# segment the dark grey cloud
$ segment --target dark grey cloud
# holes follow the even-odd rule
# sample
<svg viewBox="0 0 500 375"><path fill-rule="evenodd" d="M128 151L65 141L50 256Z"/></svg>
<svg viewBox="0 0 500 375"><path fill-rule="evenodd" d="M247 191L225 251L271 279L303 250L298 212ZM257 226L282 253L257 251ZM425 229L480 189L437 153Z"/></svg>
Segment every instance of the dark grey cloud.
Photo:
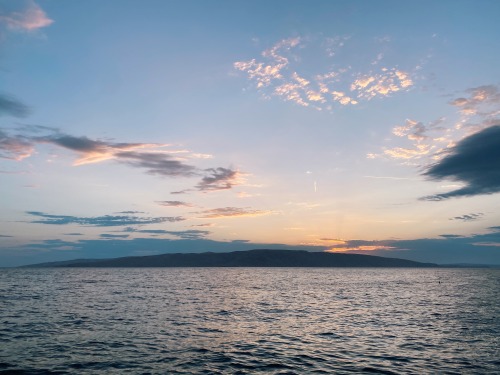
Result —
<svg viewBox="0 0 500 375"><path fill-rule="evenodd" d="M193 207L193 205L189 203L181 201L156 201L159 205L169 207Z"/></svg>
<svg viewBox="0 0 500 375"><path fill-rule="evenodd" d="M500 125L496 125L485 129L466 138L461 141L442 159L428 169L423 175L432 180L451 180L460 182L466 184L462 188L445 193L428 196L421 198L423 200L438 201L454 197L459 197L489 194L500 192Z"/></svg>
<svg viewBox="0 0 500 375"><path fill-rule="evenodd" d="M18 100L11 96L6 94L0 94L0 115L10 115L16 117L23 117L27 116L30 112L29 107L24 104Z"/></svg>
<svg viewBox="0 0 500 375"><path fill-rule="evenodd" d="M44 141L50 143L75 151L80 152L94 152L103 151L109 147L113 147L113 145L108 144L104 142L92 140L86 137L78 137L62 134L58 134L39 138L40 141Z"/></svg>
<svg viewBox="0 0 500 375"><path fill-rule="evenodd" d="M83 236L83 234L81 233L75 232L71 232L73 233L63 233L63 235L72 236Z"/></svg>
<svg viewBox="0 0 500 375"><path fill-rule="evenodd" d="M34 223L54 225L59 225L76 224L84 226L105 227L134 225L157 224L167 222L175 222L185 220L184 218L178 216L176 217L141 217L129 215L109 215L94 217L81 217L62 215L53 215L36 211L28 211L27 214L39 218L28 222L30 223Z"/></svg>
<svg viewBox="0 0 500 375"><path fill-rule="evenodd" d="M228 168L224 168L221 167L217 168L210 168L205 170L206 175L202 179L196 186L197 189L201 191L213 191L231 189L237 182L239 176L239 172L235 170Z"/></svg>
<svg viewBox="0 0 500 375"><path fill-rule="evenodd" d="M176 195L185 194L189 193L189 192L193 190L189 189L185 189L183 190L170 192L170 194Z"/></svg>
<svg viewBox="0 0 500 375"><path fill-rule="evenodd" d="M8 235L4 235L0 234L0 238L11 238L14 236Z"/></svg>
<svg viewBox="0 0 500 375"><path fill-rule="evenodd" d="M461 216L457 216L452 218L449 219L451 220L458 220L466 222L478 220L480 218L485 215L482 213L472 213L470 214L466 214Z"/></svg>
<svg viewBox="0 0 500 375"><path fill-rule="evenodd" d="M182 239L200 239L204 238L210 234L210 231L202 230L193 230L173 231L158 229L143 229L139 230L129 227L124 231L131 232L140 233L154 235L170 235Z"/></svg>
<svg viewBox="0 0 500 375"><path fill-rule="evenodd" d="M440 236L440 237L453 239L454 238L461 238L464 236L452 234L443 234L441 235Z"/></svg>
<svg viewBox="0 0 500 375"><path fill-rule="evenodd" d="M103 238L109 238L116 239L123 238L127 238L130 236L126 234L118 235L120 234L100 234L100 237Z"/></svg>
<svg viewBox="0 0 500 375"><path fill-rule="evenodd" d="M147 173L153 175L176 177L180 176L189 177L196 175L197 170L196 167L186 164L176 159L172 155L161 153L128 151L126 152L120 152L115 154L118 161L133 167L146 169Z"/></svg>

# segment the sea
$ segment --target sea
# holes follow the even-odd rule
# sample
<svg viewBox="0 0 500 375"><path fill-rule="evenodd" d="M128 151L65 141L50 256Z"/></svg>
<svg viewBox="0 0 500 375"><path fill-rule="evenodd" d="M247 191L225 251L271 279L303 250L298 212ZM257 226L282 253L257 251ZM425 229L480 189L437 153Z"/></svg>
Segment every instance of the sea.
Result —
<svg viewBox="0 0 500 375"><path fill-rule="evenodd" d="M495 374L500 374L500 269L446 268L413 269L403 268L21 268L17 269L0 269L0 373L7 374Z"/></svg>

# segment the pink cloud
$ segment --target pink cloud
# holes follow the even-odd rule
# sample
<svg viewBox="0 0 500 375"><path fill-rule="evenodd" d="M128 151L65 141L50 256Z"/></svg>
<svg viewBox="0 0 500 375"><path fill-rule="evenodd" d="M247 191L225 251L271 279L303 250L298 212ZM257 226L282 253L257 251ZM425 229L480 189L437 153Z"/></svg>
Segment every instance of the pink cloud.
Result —
<svg viewBox="0 0 500 375"><path fill-rule="evenodd" d="M18 31L18 30L25 31L33 31L48 26L54 22L53 20L49 18L43 10L33 1L29 1L24 9L12 11L3 15L0 15L0 24L5 24L8 29Z"/></svg>

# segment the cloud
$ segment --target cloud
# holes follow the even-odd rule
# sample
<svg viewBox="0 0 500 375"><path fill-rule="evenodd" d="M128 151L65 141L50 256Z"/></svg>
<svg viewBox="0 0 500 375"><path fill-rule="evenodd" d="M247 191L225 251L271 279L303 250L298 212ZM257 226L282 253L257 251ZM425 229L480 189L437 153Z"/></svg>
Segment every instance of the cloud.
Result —
<svg viewBox="0 0 500 375"><path fill-rule="evenodd" d="M460 182L466 185L463 187L446 193L433 195L421 198L425 200L438 201L454 197L472 196L486 194L491 194L500 192L500 124L483 130L464 139L450 149L449 153L436 163L429 168L423 175L428 178L435 181L446 180L451 180Z"/></svg>
<svg viewBox="0 0 500 375"><path fill-rule="evenodd" d="M245 61L234 62L234 68L246 74L250 82L255 83L255 87L267 98L276 96L304 107L309 107L319 110L326 109L330 110L333 104L345 106L358 104L362 100L366 101L378 97L386 97L398 92L409 90L415 84L411 72L396 67L382 68L374 70L374 66L383 59L383 53L379 52L374 56L364 56L360 58L360 51L352 56L345 56L341 59L337 57L339 53L350 40L350 36L294 38L281 40L272 47L262 52L260 57ZM312 70L310 66L304 61L314 60L317 71ZM362 65L365 60L365 67L355 71L352 65ZM340 67L340 62L347 65ZM352 58L351 64L348 64L350 57ZM332 66L337 68L331 71Z"/></svg>
<svg viewBox="0 0 500 375"><path fill-rule="evenodd" d="M82 136L81 138L57 132L47 136L37 137L33 137L33 142L44 143L50 143L67 149L75 152L81 156L74 163L75 166L101 162L112 159L120 159L119 154L129 152L138 149L165 147L166 145L159 144L137 143L117 143L95 140Z"/></svg>
<svg viewBox="0 0 500 375"><path fill-rule="evenodd" d="M4 235L0 234L0 238L12 238L13 236L8 235Z"/></svg>
<svg viewBox="0 0 500 375"><path fill-rule="evenodd" d="M464 215L460 216L457 216L449 219L452 220L457 220L466 222L478 220L480 218L485 215L482 213L473 213Z"/></svg>
<svg viewBox="0 0 500 375"><path fill-rule="evenodd" d="M497 106L500 104L500 91L496 85L484 85L465 90L469 97L460 97L451 101L450 104L457 107L463 115L487 115L491 114L487 109L490 105Z"/></svg>
<svg viewBox="0 0 500 375"><path fill-rule="evenodd" d="M408 72L401 71L394 68L390 69L382 68L380 72L370 75L362 75L353 82L350 87L356 94L358 99L365 99L370 100L379 96L383 97L399 91L406 90L413 86L413 82Z"/></svg>
<svg viewBox="0 0 500 375"><path fill-rule="evenodd" d="M202 191L208 191L227 190L240 183L242 174L238 171L228 168L221 167L204 169L199 168L186 162L187 158L199 159L201 154L193 154L185 150L163 150L169 144L147 143L120 143L93 139L83 136L78 137L62 133L56 129L37 126L23 126L18 129L20 134L12 135L0 130L0 157L19 161L32 155L37 144L51 144L75 152L78 156L73 165L78 166L106 161L110 160L136 168L144 169L147 174L165 177L191 177L202 176L201 181L195 186L195 190ZM174 193L179 194L194 191L191 189L185 189ZM177 154L182 154L184 158L179 158Z"/></svg>
<svg viewBox="0 0 500 375"><path fill-rule="evenodd" d="M114 239L123 238L127 238L130 236L126 234L121 235L113 234L100 234L100 237L103 238L110 238Z"/></svg>
<svg viewBox="0 0 500 375"><path fill-rule="evenodd" d="M289 63L289 59L282 55L285 52L296 46L300 43L300 38L291 38L282 40L275 45L273 47L262 52L262 55L268 62L258 62L254 59L244 62L235 62L234 65L235 69L246 72L251 80L256 80L258 88L267 87L275 80L281 80L283 77L281 72Z"/></svg>
<svg viewBox="0 0 500 375"><path fill-rule="evenodd" d="M440 236L440 237L453 239L454 238L460 238L464 237L460 235L448 234L443 234L441 235Z"/></svg>
<svg viewBox="0 0 500 375"><path fill-rule="evenodd" d="M346 240L344 244L336 244L330 247L328 251L337 252L344 252L406 259L423 262L430 262L443 264L464 263L489 264L495 264L500 265L500 253L497 248L500 241L500 230L496 231L492 227L490 232L482 234L475 234L468 236L445 234L441 235L440 238L426 238L405 240L393 239L376 241L354 240Z"/></svg>
<svg viewBox="0 0 500 375"><path fill-rule="evenodd" d="M211 191L224 190L231 189L235 185L239 183L239 179L241 175L238 171L228 168L224 168L221 167L217 168L213 168L205 169L204 171L206 174L198 184L196 187L199 191Z"/></svg>
<svg viewBox="0 0 500 375"><path fill-rule="evenodd" d="M193 205L192 204L180 201L159 201L155 202L162 206L171 207L193 207Z"/></svg>
<svg viewBox="0 0 500 375"><path fill-rule="evenodd" d="M24 1L18 1L13 3L24 5L23 9L8 9L0 14L0 24L10 30L15 31L33 31L48 26L54 22L53 20L49 18L43 10L33 1L22 2Z"/></svg>
<svg viewBox="0 0 500 375"><path fill-rule="evenodd" d="M430 163L440 159L445 155L461 140L485 129L500 124L500 88L495 85L485 85L464 90L465 95L456 98L448 102L458 110L459 119L441 117L434 121L428 123L407 119L404 125L399 125L393 128L393 134L401 138L405 138L410 145L390 148L385 148L382 155L370 153L366 156L371 159L381 156L385 156L395 159L401 159L406 164L421 165Z"/></svg>
<svg viewBox="0 0 500 375"><path fill-rule="evenodd" d="M9 135L0 129L0 158L1 158L19 161L32 155L34 148L32 142L28 139L24 137L18 136L19 137Z"/></svg>
<svg viewBox="0 0 500 375"><path fill-rule="evenodd" d="M81 236L84 234L76 232L71 232L73 233L63 233L63 235L72 236Z"/></svg>
<svg viewBox="0 0 500 375"><path fill-rule="evenodd" d="M127 215L123 215L117 216L109 215L94 217L81 217L62 215L53 215L36 211L28 211L27 214L39 218L28 222L33 223L55 225L62 225L75 224L83 226L104 227L122 226L129 225L134 225L157 224L167 222L176 222L186 220L180 216L174 217L142 217Z"/></svg>
<svg viewBox="0 0 500 375"><path fill-rule="evenodd" d="M28 107L24 104L18 100L6 94L0 94L0 115L5 115L3 114L10 115L16 117L24 117L28 115L30 111Z"/></svg>
<svg viewBox="0 0 500 375"><path fill-rule="evenodd" d="M173 231L158 229L154 229L148 230L146 229L142 230L138 230L131 228L127 228L126 231L129 232L140 233L154 235L170 235L182 239L190 239L192 240L205 238L207 236L212 232L203 230L195 230L195 229L179 231Z"/></svg>
<svg viewBox="0 0 500 375"><path fill-rule="evenodd" d="M72 242L55 239L24 245L0 252L0 263L5 266L13 266L32 263L83 258L107 258L137 255L144 255L141 249L147 249L150 255L156 254L171 253L223 252L256 249L290 249L314 251L336 250L341 252L366 254L445 264L458 263L494 264L500 265L500 254L498 246L500 242L500 226L489 227L489 232L467 236L444 234L437 238L426 238L407 240L390 239L377 241L357 240L339 240L335 244L317 245L290 245L271 243L259 244L237 240L224 242L205 239L138 238L124 239L102 238L94 240L80 240ZM136 231L131 227L131 232Z"/></svg>
<svg viewBox="0 0 500 375"><path fill-rule="evenodd" d="M254 210L247 208L225 207L224 208L220 208L205 210L200 212L201 215L200 218L208 218L212 219L234 217L239 217L258 216L267 215L273 213L272 211L260 210Z"/></svg>
<svg viewBox="0 0 500 375"><path fill-rule="evenodd" d="M135 167L146 169L148 174L172 177L177 177L181 176L186 177L190 177L196 174L196 167L184 163L167 154L155 152L135 152L130 151L126 152L120 152L115 155L119 162Z"/></svg>

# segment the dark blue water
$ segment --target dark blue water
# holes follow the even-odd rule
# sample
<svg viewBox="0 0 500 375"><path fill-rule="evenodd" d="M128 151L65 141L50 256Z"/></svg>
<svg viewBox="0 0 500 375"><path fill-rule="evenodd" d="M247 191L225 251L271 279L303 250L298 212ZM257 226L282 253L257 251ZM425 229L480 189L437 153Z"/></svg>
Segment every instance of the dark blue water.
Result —
<svg viewBox="0 0 500 375"><path fill-rule="evenodd" d="M284 374L359 373L402 374L449 373L500 374L500 270L476 269L268 269L243 268L222 269L0 269L0 372L45 373L218 374Z"/></svg>

